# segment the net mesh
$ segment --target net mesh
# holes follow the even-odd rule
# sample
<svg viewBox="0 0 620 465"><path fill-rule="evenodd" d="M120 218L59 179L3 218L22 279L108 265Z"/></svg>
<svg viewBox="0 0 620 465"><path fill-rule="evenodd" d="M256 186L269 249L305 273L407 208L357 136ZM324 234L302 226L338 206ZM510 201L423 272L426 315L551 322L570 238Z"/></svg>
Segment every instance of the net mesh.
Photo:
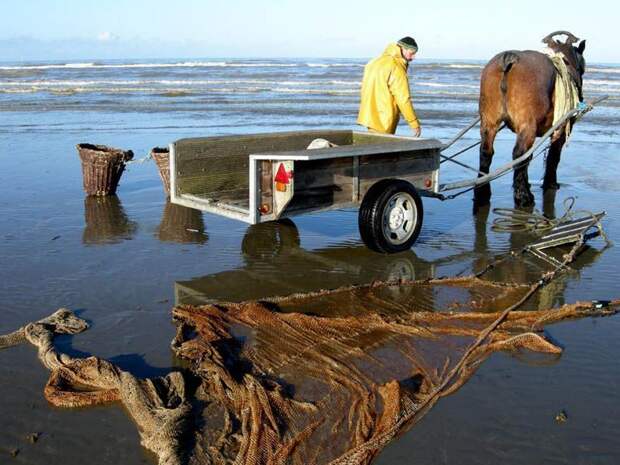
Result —
<svg viewBox="0 0 620 465"><path fill-rule="evenodd" d="M416 423L441 397L451 394L468 380L475 370L492 352L530 350L558 355L562 350L544 337L543 326L567 319L615 313L617 302L608 307L593 310L591 303L579 303L546 310L515 311L538 287L492 283L472 277L415 282L383 283L243 303L174 307L173 318L178 330L171 346L175 354L186 361L187 369L156 378L141 379L98 357L75 358L56 350L52 341L56 333L76 334L88 328L84 322L65 308L47 318L0 338L0 349L26 340L38 347L40 360L52 372L44 393L51 404L62 407L80 407L116 401L122 402L138 427L143 446L156 453L160 464L324 464L368 464L391 439Z"/></svg>

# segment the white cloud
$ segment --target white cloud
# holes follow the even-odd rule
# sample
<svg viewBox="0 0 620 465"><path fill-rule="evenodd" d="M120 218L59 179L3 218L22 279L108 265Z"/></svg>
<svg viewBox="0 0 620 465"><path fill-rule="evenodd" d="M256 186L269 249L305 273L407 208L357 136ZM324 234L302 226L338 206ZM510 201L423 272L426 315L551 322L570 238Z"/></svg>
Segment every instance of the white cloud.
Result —
<svg viewBox="0 0 620 465"><path fill-rule="evenodd" d="M105 31L98 34L97 39L100 41L108 42L107 41L117 40L120 37L108 31Z"/></svg>

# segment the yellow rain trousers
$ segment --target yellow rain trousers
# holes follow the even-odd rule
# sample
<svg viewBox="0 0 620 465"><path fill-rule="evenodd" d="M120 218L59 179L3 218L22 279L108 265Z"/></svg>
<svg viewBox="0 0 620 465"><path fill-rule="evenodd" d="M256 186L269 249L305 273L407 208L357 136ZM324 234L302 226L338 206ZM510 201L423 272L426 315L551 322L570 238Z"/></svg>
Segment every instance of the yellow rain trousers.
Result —
<svg viewBox="0 0 620 465"><path fill-rule="evenodd" d="M401 113L413 130L420 126L411 101L407 72L408 63L401 55L400 47L395 43L388 45L381 56L370 61L365 67L362 85L360 107L357 123L371 130L382 133L394 134Z"/></svg>

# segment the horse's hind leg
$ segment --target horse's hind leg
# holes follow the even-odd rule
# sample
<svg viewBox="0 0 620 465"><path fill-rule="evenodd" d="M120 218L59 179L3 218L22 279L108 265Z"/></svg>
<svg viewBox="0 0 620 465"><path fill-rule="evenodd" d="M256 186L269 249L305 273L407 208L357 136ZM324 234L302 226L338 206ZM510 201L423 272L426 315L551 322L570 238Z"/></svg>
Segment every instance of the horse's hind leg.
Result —
<svg viewBox="0 0 620 465"><path fill-rule="evenodd" d="M479 170L481 173L488 174L494 153L494 142L498 129L498 125L488 125L483 122L481 128L481 140L479 164ZM474 207L480 207L490 204L491 192L490 182L474 189ZM483 175L480 173L479 177Z"/></svg>
<svg viewBox="0 0 620 465"><path fill-rule="evenodd" d="M526 162L521 164L514 170L513 187L514 202L517 207L524 207L534 205L534 197L531 191L528 176L529 159ZM518 132L517 139L513 152L513 160L517 159L525 153L535 143L536 134L535 130L529 130Z"/></svg>
<svg viewBox="0 0 620 465"><path fill-rule="evenodd" d="M552 189L556 190L560 187L557 181L557 168L560 161L561 152L566 139L566 134L563 130L558 138L552 141L547 155L543 186L543 190L547 190Z"/></svg>

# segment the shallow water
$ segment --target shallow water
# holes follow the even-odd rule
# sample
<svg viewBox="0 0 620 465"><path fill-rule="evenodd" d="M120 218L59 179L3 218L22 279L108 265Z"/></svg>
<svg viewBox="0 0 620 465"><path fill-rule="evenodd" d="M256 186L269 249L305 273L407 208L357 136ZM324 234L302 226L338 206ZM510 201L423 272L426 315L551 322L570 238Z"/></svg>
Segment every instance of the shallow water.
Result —
<svg viewBox="0 0 620 465"><path fill-rule="evenodd" d="M190 103L174 100L167 104L130 88L130 98L93 91L64 96L41 90L20 97L15 93L0 95L0 186L0 283L0 333L5 333L63 306L78 310L92 325L85 334L57 339L62 349L75 354L97 354L142 377L163 374L176 364L168 347L174 331L169 310L176 303L199 303L217 299L237 301L397 278L418 279L469 273L482 267L493 257L525 244L529 235L491 232L492 213L485 211L473 216L470 193L447 203L425 198L425 218L421 235L412 251L387 257L368 251L360 241L354 209L295 217L294 224L250 227L238 222L167 205L153 162L131 165L123 177L117 197L98 202L84 198L75 144L86 141L133 149L140 158L152 148L182 137L317 127L352 128L356 94L333 97L305 92L283 97L259 93L256 101L242 91L236 98L204 87ZM549 334L566 349L560 359L522 359L501 354L492 356L460 391L440 402L423 421L380 454L375 463L552 463L615 464L620 460L618 395L620 368L617 360L620 317L562 323L549 328ZM95 463L152 463L153 458L140 447L134 425L119 406L61 411L48 406L42 392L47 376L31 346L0 350L0 463L77 464L89 458ZM609 213L603 223L612 243L620 242L618 188L620 145L614 141L620 116L616 99L589 114L576 129L558 170L562 187L555 199L543 199L539 185L543 160L534 161L530 173L538 208L563 213L563 199L576 195L578 208ZM569 272L548 288L543 301L550 304L620 297L617 278L620 249L596 239ZM466 89L455 94L424 94L416 99L426 136L446 139L457 132L475 112L475 101ZM347 62L349 67L307 66L303 74L297 68L283 67L287 81L298 82L352 79L359 67ZM475 82L479 67L433 67L431 63L418 74L428 82L452 85ZM494 183L493 206L511 207L510 178L506 177ZM501 133L496 148L496 166L508 160L513 136ZM269 67L243 67L253 74L242 79L284 80ZM615 89L620 76L607 67L598 89ZM103 68L103 80L132 80L116 68ZM132 72L155 73L160 80L177 78L164 69L132 68ZM511 275L497 278L521 280L531 276L516 266ZM80 79L75 76L33 74L29 79ZM220 66L212 79L229 80L231 71ZM553 418L564 409L569 421L558 425ZM457 170L442 170L443 181L456 178ZM43 433L35 445L24 437L31 432ZM174 68L174 72L196 75L195 69ZM21 451L15 460L8 453L14 447Z"/></svg>

